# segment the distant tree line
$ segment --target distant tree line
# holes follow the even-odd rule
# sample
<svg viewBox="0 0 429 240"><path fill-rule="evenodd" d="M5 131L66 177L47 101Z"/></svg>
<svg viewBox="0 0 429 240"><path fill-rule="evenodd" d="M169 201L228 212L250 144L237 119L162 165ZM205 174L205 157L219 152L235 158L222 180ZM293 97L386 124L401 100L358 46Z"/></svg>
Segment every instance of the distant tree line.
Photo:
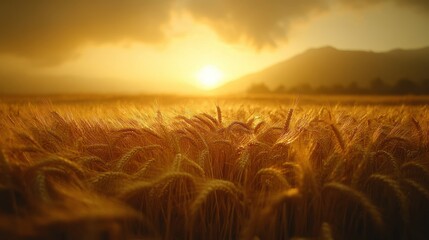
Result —
<svg viewBox="0 0 429 240"><path fill-rule="evenodd" d="M264 84L265 83L254 84L247 89L247 93L262 94L272 93L277 94L322 94L367 95L405 95L409 94L418 95L429 95L429 79L419 81L415 81L405 78L400 79L392 85L387 84L380 78L375 78L369 82L369 85L365 87L359 86L356 82L352 82L346 85L336 84L328 86L322 85L317 87L313 87L309 84L300 84L290 88L286 88L282 84L275 89L271 89Z"/></svg>

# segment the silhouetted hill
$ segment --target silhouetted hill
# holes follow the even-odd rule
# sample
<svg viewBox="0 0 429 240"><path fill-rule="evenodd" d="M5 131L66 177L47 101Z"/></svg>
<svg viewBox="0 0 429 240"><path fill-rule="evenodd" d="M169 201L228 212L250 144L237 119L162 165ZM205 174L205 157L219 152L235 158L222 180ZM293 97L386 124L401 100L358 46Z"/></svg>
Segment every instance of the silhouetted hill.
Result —
<svg viewBox="0 0 429 240"><path fill-rule="evenodd" d="M254 73L228 83L216 90L217 93L226 93L241 92L245 91L254 84L263 83L273 90L282 84L286 88L307 84L312 87L331 86L348 86L354 82L359 86L364 87L368 87L371 81L377 78L381 79L386 83L392 85L400 79L409 79L415 81L421 81L429 78L429 47L419 49L407 50L398 49L386 52L359 51L339 50L332 47L322 47L324 48L311 49L301 54L267 68L259 72Z"/></svg>

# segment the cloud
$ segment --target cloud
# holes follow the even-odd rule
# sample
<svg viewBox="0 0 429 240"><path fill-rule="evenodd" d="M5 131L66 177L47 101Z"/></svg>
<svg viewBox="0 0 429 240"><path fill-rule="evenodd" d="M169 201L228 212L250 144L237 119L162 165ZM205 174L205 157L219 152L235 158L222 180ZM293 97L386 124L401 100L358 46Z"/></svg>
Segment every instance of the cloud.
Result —
<svg viewBox="0 0 429 240"><path fill-rule="evenodd" d="M188 9L195 18L206 23L210 26L225 40L229 42L241 42L243 39L258 48L268 45L276 46L276 41L287 38L290 26L297 20L304 19L312 14L329 11L330 7L341 5L346 5L355 9L359 9L372 6L376 4L390 2L400 6L411 7L420 10L424 9L429 11L429 0L302 0L298 1L294 0L207 0L203 1L199 0L189 0Z"/></svg>
<svg viewBox="0 0 429 240"><path fill-rule="evenodd" d="M277 40L287 35L289 27L294 20L306 18L312 13L326 10L328 6L325 0L245 0L207 0L203 1L197 0L189 0L188 11L197 19L204 22L215 29L223 39L230 42L234 42L244 40L258 48L267 45L275 45Z"/></svg>
<svg viewBox="0 0 429 240"><path fill-rule="evenodd" d="M143 42L154 43L162 41L164 37L161 27L168 22L170 10L174 0L119 0L34 0L30 1L24 0L1 0L0 5L0 52L36 59L49 63L60 61L74 55L77 48L86 43L104 43L128 40L135 40Z"/></svg>
<svg viewBox="0 0 429 240"><path fill-rule="evenodd" d="M197 21L203 22L215 31L224 40L231 43L246 42L257 49L269 45L274 46L280 41L286 40L290 27L295 21L304 20L314 14L328 11L333 5L345 4L354 8L366 7L383 2L390 2L403 6L409 6L429 13L429 1L425 0L275 0L60 0L0 0L0 54L8 54L28 58L40 63L49 64L54 64L76 56L79 48L88 43L100 44L105 43L114 43L126 41L136 41L153 44L168 40L164 33L170 21L171 12L187 12Z"/></svg>
<svg viewBox="0 0 429 240"><path fill-rule="evenodd" d="M377 4L381 3L385 3L388 2L396 4L400 6L410 7L414 8L418 10L429 11L429 1L425 0L338 0L339 2L350 6L359 8L362 7L366 7Z"/></svg>
<svg viewBox="0 0 429 240"><path fill-rule="evenodd" d="M427 13L429 13L429 1L427 0L392 0L395 2L400 5L409 6L414 8L418 10L422 10L426 12Z"/></svg>
<svg viewBox="0 0 429 240"><path fill-rule="evenodd" d="M208 0L189 0L188 11L197 19L204 22L210 26L225 40L229 42L240 42L243 40L258 48L268 45L275 46L277 41L286 39L288 35L288 31L290 27L295 21L305 19L313 14L329 11L333 6L344 5L357 10L377 4L390 2L397 5L407 7L412 7L419 10L429 10L429 0L298 0Z"/></svg>

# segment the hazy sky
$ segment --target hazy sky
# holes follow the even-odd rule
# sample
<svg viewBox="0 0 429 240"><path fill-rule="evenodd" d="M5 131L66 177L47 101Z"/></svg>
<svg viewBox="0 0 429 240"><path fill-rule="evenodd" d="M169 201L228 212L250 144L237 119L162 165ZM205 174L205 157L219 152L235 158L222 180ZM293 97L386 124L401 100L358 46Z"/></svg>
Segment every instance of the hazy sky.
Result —
<svg viewBox="0 0 429 240"><path fill-rule="evenodd" d="M74 0L1 0L0 5L0 93L15 92L113 92L118 91L139 92L187 90L204 87L198 78L200 70L209 65L214 66L223 76L216 85L261 69L311 48L329 45L342 49L357 49L381 51L397 48L417 48L429 45L429 1L425 0L222 0Z"/></svg>

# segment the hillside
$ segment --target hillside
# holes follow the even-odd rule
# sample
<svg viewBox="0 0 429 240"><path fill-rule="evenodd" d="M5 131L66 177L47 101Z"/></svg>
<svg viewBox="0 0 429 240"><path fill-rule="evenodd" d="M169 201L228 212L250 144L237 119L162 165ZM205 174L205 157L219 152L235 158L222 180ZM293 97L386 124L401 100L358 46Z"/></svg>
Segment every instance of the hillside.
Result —
<svg viewBox="0 0 429 240"><path fill-rule="evenodd" d="M278 63L259 72L253 73L236 80L230 82L215 90L218 93L231 93L244 91L250 86L255 83L263 83L272 89L282 85L287 88L303 84L308 84L314 87L340 84L345 86L353 82L361 86L367 86L372 79L380 78L387 83L392 83L399 79L404 78L419 81L429 78L429 47L419 49L407 50L398 49L386 52L359 51L339 50L332 47L322 47L324 48L312 49L282 62Z"/></svg>

